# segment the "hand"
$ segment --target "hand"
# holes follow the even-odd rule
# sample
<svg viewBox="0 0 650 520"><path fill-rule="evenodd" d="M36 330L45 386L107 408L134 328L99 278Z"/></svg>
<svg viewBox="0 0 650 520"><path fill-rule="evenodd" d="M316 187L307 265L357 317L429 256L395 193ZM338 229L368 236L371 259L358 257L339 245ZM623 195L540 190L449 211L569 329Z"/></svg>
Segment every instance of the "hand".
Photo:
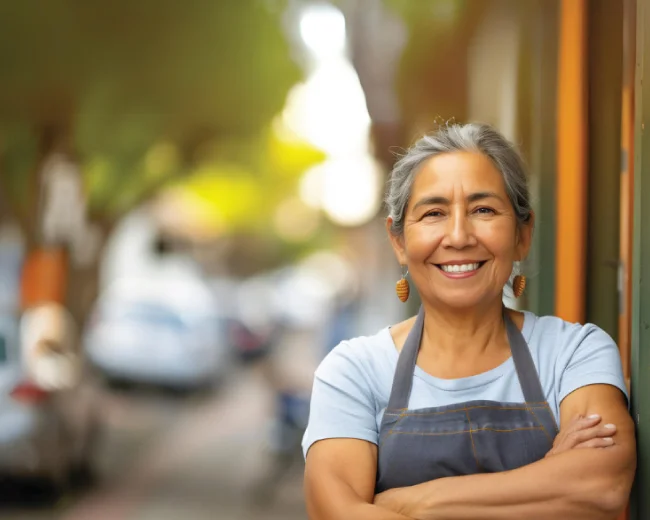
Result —
<svg viewBox="0 0 650 520"><path fill-rule="evenodd" d="M591 415L587 417L580 415L573 418L566 428L562 429L555 438L552 449L545 455L547 457L573 449L590 448L604 448L614 445L613 435L617 432L614 424L600 424L602 420L600 416L596 415Z"/></svg>

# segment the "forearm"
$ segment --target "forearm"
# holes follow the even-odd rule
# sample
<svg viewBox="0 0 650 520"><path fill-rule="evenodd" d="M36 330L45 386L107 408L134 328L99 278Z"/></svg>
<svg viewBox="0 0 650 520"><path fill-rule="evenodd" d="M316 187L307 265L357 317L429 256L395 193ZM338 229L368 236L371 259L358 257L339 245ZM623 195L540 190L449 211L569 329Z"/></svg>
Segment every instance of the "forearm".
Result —
<svg viewBox="0 0 650 520"><path fill-rule="evenodd" d="M309 520L414 520L412 516L407 516L398 509L389 508L368 502L349 486L341 482L333 482L329 486L316 489L307 488L307 510ZM324 489L328 489L327 493L323 493Z"/></svg>
<svg viewBox="0 0 650 520"><path fill-rule="evenodd" d="M576 450L563 453L512 471L446 478L395 491L392 501L411 517L421 520L491 519L506 520L510 519L545 520L552 517L556 520L607 520L615 518L618 511L624 504L630 488L634 470L628 453L621 447L608 448L607 456L600 453L596 456L588 450Z"/></svg>
<svg viewBox="0 0 650 520"><path fill-rule="evenodd" d="M528 478L509 472L490 474L481 474L440 480L428 489L427 496L417 503L411 514L419 520L458 520L462 519L503 520L516 519L539 520L552 518L556 520L603 520L613 518L601 505L587 499L578 498L578 493L572 494L572 486L561 490L558 486L536 480L526 481L521 479Z"/></svg>
<svg viewBox="0 0 650 520"><path fill-rule="evenodd" d="M340 514L334 517L328 518L328 520L414 520L412 517L388 510L373 504L359 504Z"/></svg>
<svg viewBox="0 0 650 520"><path fill-rule="evenodd" d="M319 506L312 504L307 506L309 520L414 520L414 518L384 508L373 504L356 501L352 502L340 501L336 504L330 504Z"/></svg>

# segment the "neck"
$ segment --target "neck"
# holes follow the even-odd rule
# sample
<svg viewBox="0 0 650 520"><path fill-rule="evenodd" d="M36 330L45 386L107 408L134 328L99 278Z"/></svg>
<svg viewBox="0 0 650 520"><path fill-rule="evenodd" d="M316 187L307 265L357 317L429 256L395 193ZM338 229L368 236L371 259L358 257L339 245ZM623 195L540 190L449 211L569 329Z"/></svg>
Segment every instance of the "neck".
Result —
<svg viewBox="0 0 650 520"><path fill-rule="evenodd" d="M450 358L462 357L468 360L480 355L499 352L508 345L506 330L503 320L503 306L501 298L487 305L463 311L425 304L425 319L421 350L439 356Z"/></svg>

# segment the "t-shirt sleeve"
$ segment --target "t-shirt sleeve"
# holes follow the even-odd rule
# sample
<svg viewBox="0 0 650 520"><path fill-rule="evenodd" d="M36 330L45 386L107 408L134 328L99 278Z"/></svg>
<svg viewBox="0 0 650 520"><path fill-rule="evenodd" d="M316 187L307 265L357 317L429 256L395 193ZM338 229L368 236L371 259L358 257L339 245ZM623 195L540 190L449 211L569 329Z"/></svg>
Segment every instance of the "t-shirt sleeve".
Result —
<svg viewBox="0 0 650 520"><path fill-rule="evenodd" d="M376 404L359 349L351 345L347 342L343 342L330 352L320 365L316 371L312 391L308 424L302 443L303 451L305 458L310 447L317 441L332 438L351 438L364 440L377 444L378 436L376 421Z"/></svg>
<svg viewBox="0 0 650 520"><path fill-rule="evenodd" d="M592 324L588 324L579 328L576 334L570 336L568 348L562 351L558 360L559 390L557 403L559 403L572 392L582 387L593 384L608 384L618 388L624 393L629 404L629 399L623 373L621 360L618 348L613 339L603 330Z"/></svg>

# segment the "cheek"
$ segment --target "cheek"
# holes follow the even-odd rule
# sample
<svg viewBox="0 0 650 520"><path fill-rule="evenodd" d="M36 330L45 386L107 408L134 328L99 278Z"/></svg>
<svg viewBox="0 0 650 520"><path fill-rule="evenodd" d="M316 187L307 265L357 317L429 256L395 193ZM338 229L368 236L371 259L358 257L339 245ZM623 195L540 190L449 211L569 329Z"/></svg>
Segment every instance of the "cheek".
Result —
<svg viewBox="0 0 650 520"><path fill-rule="evenodd" d="M404 235L405 241L405 249L408 256L413 259L420 258L425 258L431 255L438 247L444 236L444 231L442 226L428 225L418 225L406 230Z"/></svg>
<svg viewBox="0 0 650 520"><path fill-rule="evenodd" d="M517 240L516 235L509 222L497 223L490 226L486 226L483 233L479 235L479 241L483 243L491 252L496 258L506 261L510 261L517 255Z"/></svg>

